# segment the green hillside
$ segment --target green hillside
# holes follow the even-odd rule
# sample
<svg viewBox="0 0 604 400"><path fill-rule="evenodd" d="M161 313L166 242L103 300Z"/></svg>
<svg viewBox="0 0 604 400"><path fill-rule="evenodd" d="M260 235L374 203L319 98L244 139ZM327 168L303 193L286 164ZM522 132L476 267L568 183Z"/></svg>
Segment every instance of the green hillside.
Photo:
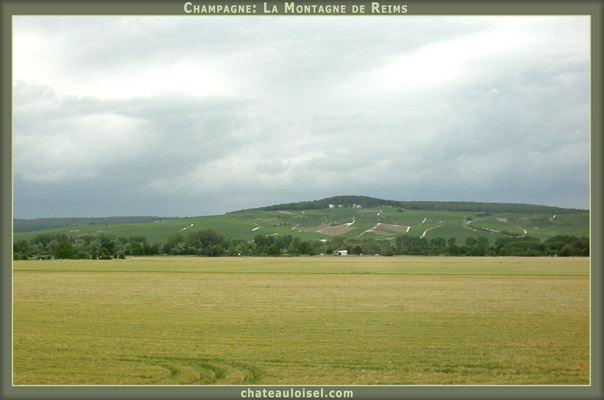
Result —
<svg viewBox="0 0 604 400"><path fill-rule="evenodd" d="M477 203L474 211L435 210L434 208L471 208L469 203L435 202L426 210L419 210L390 205L366 207L359 203L359 196L352 196L358 202L347 205L329 202L335 198L329 199L325 208L313 208L315 204L310 204L308 209L271 209L278 206L233 212L217 216L204 216L173 219L160 219L155 222L99 225L95 224L62 227L32 232L15 232L13 240L28 239L43 233L64 233L70 236L88 235L145 236L150 243L158 243L177 233L186 233L212 229L234 239L252 240L258 235L291 235L307 240L331 239L336 237L355 238L375 238L390 239L399 236L423 237L429 239L440 237L447 239L454 237L461 243L468 237L486 236L492 244L499 237L529 236L545 239L558 235L589 236L589 212L584 210L564 209L542 206L504 204L499 207L494 203ZM516 205L516 211L491 212L486 210L514 210ZM330 203L335 208L328 208ZM380 199L366 198L374 201Z"/></svg>
<svg viewBox="0 0 604 400"><path fill-rule="evenodd" d="M15 233L39 231L72 226L93 225L111 225L126 224L151 223L169 220L178 219L174 217L139 216L141 217L89 217L61 218L49 218L23 219L15 218L13 221L13 230Z"/></svg>

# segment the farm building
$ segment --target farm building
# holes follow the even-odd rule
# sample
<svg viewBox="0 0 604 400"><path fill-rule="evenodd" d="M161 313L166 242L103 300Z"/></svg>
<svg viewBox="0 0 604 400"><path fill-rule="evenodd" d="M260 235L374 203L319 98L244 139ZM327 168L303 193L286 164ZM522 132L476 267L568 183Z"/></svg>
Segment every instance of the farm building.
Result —
<svg viewBox="0 0 604 400"><path fill-rule="evenodd" d="M347 255L347 250L338 250L334 252L334 255Z"/></svg>

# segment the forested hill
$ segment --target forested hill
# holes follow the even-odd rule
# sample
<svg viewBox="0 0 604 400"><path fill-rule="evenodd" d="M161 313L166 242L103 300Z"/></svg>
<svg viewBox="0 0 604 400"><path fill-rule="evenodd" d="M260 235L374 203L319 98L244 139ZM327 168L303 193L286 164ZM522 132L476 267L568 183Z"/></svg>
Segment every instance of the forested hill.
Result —
<svg viewBox="0 0 604 400"><path fill-rule="evenodd" d="M14 233L30 232L57 228L77 226L88 225L116 225L125 224L152 223L158 221L165 221L178 219L175 217L138 216L140 217L96 217L50 218L26 219L13 219L13 229Z"/></svg>
<svg viewBox="0 0 604 400"><path fill-rule="evenodd" d="M257 208L255 210L265 211L288 210L297 210L295 211L318 209L325 209L332 205L335 207L352 207L356 205L366 208L391 206L409 210L434 211L454 211L477 212L506 213L541 213L564 214L579 214L588 213L589 210L573 209L549 206L514 203L494 203L474 202L452 201L405 201L387 200L364 196L343 195L331 197L319 200L282 204L275 205Z"/></svg>

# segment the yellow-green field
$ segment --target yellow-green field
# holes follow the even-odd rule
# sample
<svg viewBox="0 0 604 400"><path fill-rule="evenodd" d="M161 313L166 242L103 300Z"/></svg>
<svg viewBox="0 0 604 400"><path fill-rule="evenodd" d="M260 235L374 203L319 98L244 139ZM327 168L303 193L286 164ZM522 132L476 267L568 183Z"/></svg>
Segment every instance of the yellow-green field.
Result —
<svg viewBox="0 0 604 400"><path fill-rule="evenodd" d="M103 261L15 261L13 277L13 384L41 384L166 385L177 384L356 384L360 385L455 384L589 384L589 260L585 258L489 258L363 257L233 258L159 257Z"/></svg>

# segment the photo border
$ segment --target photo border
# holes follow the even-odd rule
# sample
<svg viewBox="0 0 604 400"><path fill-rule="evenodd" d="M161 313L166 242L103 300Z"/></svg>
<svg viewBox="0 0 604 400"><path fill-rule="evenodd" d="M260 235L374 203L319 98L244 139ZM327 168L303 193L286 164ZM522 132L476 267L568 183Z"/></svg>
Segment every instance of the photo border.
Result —
<svg viewBox="0 0 604 400"><path fill-rule="evenodd" d="M590 218L591 372L591 386L351 386L307 385L306 389L322 388L340 390L353 389L355 399L424 398L501 398L523 397L560 399L565 398L602 398L602 288L602 247L593 243L602 243L602 140L602 5L600 1L470 1L448 2L432 0L414 1L401 1L383 0L383 4L408 4L407 14L386 17L406 18L416 16L539 15L589 15L591 22L591 67L590 184ZM255 390L266 388L285 389L296 386L243 385L239 386L12 386L12 52L12 16L19 15L150 15L181 16L195 18L212 16L196 14L184 14L184 0L129 0L125 1L25 0L0 0L1 51L0 108L0 239L1 320L0 341L0 398L146 398L192 398L241 399L240 391L249 387ZM256 4L260 11L264 2L253 0L247 1L191 0L196 4ZM342 3L370 5L371 1L313 0L295 1L300 4ZM294 16L298 18L321 18L318 16ZM279 4L283 1L268 1L269 4Z"/></svg>

